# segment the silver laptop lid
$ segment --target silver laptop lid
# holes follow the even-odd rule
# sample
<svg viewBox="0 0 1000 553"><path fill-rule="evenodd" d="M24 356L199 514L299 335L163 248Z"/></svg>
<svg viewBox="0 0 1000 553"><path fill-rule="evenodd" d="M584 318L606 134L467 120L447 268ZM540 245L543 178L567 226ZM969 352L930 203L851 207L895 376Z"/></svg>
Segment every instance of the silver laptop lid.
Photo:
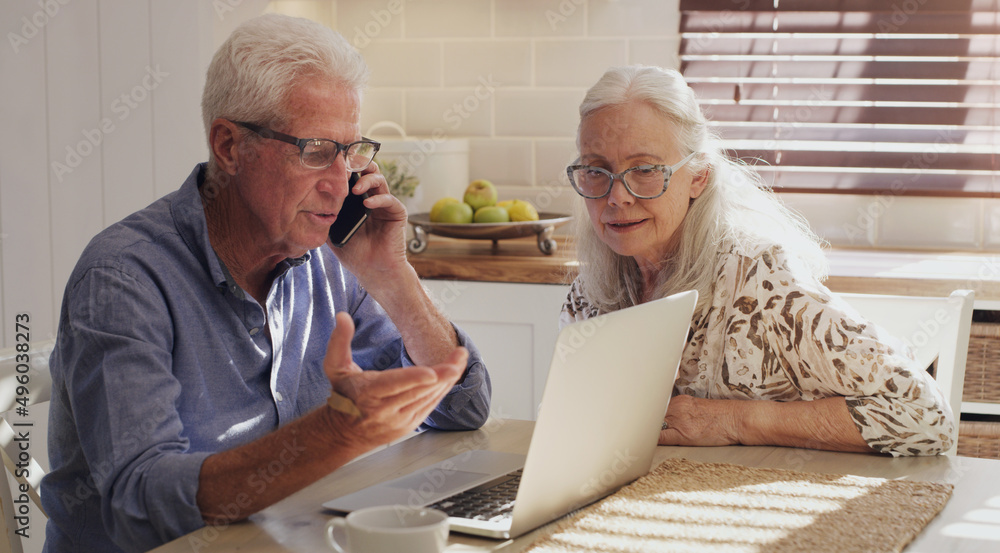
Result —
<svg viewBox="0 0 1000 553"><path fill-rule="evenodd" d="M663 419L675 380L697 296L693 290L570 325L562 329L554 349L540 409L527 456L488 451L465 452L415 472L323 503L325 508L342 513L369 506L391 504L429 505L455 492L466 490L524 466L512 517L498 522L457 518L450 519L453 530L498 538L516 537L618 489L649 471Z"/></svg>
<svg viewBox="0 0 1000 553"><path fill-rule="evenodd" d="M557 341L512 516L510 536L517 536L602 497L648 472L681 358L697 297L697 291L689 291L568 325L561 332Z"/></svg>

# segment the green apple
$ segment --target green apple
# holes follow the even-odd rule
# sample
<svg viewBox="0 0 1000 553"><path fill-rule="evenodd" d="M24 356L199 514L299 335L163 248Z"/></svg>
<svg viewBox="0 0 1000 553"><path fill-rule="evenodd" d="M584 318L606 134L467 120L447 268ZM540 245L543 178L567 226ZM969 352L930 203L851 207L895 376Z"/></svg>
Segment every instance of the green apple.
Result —
<svg viewBox="0 0 1000 553"><path fill-rule="evenodd" d="M464 194L463 200L475 210L488 206L492 206L496 204L498 195L496 188L489 180L479 179L470 183Z"/></svg>
<svg viewBox="0 0 1000 553"><path fill-rule="evenodd" d="M461 201L453 197L445 197L436 201L430 209L429 218L431 222L440 222L440 212L444 206L451 204L461 203Z"/></svg>
<svg viewBox="0 0 1000 553"><path fill-rule="evenodd" d="M467 224L473 222L474 213L472 208L469 204L462 202L457 203L450 203L443 206L438 214L439 222L446 223Z"/></svg>
<svg viewBox="0 0 1000 553"><path fill-rule="evenodd" d="M475 211L474 218L474 223L505 223L510 221L510 216L505 208L498 206L485 206Z"/></svg>

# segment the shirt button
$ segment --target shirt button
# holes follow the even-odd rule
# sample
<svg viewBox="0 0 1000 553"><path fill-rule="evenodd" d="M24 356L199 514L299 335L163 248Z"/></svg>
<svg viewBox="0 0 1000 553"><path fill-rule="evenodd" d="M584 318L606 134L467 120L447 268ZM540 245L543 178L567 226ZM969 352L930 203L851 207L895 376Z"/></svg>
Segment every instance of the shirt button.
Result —
<svg viewBox="0 0 1000 553"><path fill-rule="evenodd" d="M259 332L260 328L259 327L255 327L251 329L249 333L251 336L255 335Z"/></svg>
<svg viewBox="0 0 1000 553"><path fill-rule="evenodd" d="M281 393L279 392L275 392L275 398L277 402L281 402L283 401L283 397Z"/></svg>

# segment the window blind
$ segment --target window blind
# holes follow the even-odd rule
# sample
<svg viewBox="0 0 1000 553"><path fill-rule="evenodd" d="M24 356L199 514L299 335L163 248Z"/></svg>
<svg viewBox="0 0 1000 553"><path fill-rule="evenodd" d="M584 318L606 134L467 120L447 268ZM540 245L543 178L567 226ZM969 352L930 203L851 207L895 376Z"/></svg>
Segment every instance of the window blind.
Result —
<svg viewBox="0 0 1000 553"><path fill-rule="evenodd" d="M736 156L753 165L777 191L988 197L1000 196L1000 0L681 0L681 71L695 91L712 124Z"/></svg>

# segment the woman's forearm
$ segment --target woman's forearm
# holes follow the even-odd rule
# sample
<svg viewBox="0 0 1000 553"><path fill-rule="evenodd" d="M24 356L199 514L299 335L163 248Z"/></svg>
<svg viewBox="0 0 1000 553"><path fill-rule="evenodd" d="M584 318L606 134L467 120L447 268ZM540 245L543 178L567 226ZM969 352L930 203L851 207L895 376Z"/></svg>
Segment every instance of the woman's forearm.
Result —
<svg viewBox="0 0 1000 553"><path fill-rule="evenodd" d="M659 440L660 445L702 446L741 445L771 445L853 452L872 452L854 423L844 397L833 397L816 400L780 402L765 400L709 399L679 394L671 399Z"/></svg>
<svg viewBox="0 0 1000 553"><path fill-rule="evenodd" d="M854 423L844 397L832 397L815 400L782 402L757 400L745 401L730 401L738 411L738 434L740 442L746 445L774 445L815 449L857 452L868 452L872 451Z"/></svg>

